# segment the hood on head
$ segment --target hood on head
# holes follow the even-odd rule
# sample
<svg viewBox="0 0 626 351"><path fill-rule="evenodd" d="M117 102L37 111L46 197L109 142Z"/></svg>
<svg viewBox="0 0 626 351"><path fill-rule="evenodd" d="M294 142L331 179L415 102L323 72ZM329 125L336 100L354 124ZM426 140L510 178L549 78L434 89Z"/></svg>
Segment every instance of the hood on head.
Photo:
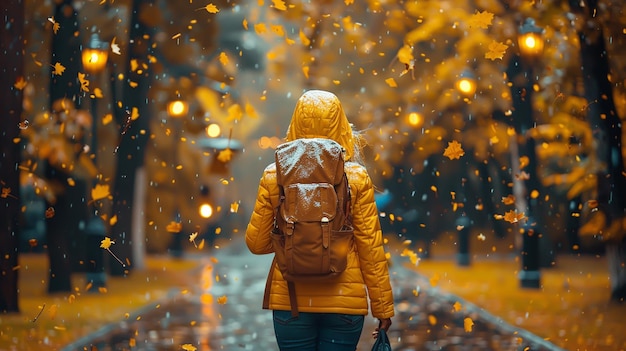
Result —
<svg viewBox="0 0 626 351"><path fill-rule="evenodd" d="M334 140L340 144L345 149L346 161L352 157L354 150L354 143L353 139L352 128L344 112L340 102L336 95L330 92L319 90L311 90L304 93L299 99L296 104L286 136L287 141L303 138L326 138Z"/></svg>

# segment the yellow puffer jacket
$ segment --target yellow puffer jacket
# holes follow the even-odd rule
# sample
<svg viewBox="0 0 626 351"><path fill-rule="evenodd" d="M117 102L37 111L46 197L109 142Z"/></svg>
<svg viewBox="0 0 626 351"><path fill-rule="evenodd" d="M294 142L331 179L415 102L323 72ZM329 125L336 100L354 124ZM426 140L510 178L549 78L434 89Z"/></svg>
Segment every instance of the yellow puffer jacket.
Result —
<svg viewBox="0 0 626 351"><path fill-rule="evenodd" d="M360 315L368 315L368 293L373 317L381 319L390 318L394 315L393 297L389 277L387 262L384 251L378 213L374 200L374 189L370 178L364 167L354 162L346 162L345 169L351 189L352 211L355 240L349 254L347 269L341 275L335 283L296 283L297 303L299 312L338 313ZM277 184L275 163L265 169L261 179L254 209L246 231L246 243L250 251L255 254L269 254L274 252L270 238L270 233L273 227L274 208L278 205L279 189ZM273 310L291 310L287 285L277 266L274 272L270 293L269 308Z"/></svg>

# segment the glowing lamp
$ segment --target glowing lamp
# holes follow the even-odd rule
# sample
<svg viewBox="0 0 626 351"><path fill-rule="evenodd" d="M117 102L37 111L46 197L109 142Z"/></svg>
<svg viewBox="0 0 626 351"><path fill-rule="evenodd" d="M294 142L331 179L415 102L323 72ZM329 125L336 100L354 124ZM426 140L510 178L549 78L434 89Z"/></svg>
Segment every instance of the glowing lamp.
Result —
<svg viewBox="0 0 626 351"><path fill-rule="evenodd" d="M173 100L168 103L167 108L167 112L169 116L176 118L181 117L187 114L188 110L188 103L182 100Z"/></svg>
<svg viewBox="0 0 626 351"><path fill-rule="evenodd" d="M520 53L525 59L535 59L543 53L544 46L543 29L537 26L536 25L534 19L528 18L523 25L519 28L518 42Z"/></svg>
<svg viewBox="0 0 626 351"><path fill-rule="evenodd" d="M199 207L199 209L198 210L201 217L206 219L210 218L213 214L213 207L208 203L202 203Z"/></svg>
<svg viewBox="0 0 626 351"><path fill-rule="evenodd" d="M107 63L108 57L108 43L101 41L97 33L93 33L87 46L83 48L81 55L82 62L84 70L89 73L96 74L102 72L105 68Z"/></svg>
<svg viewBox="0 0 626 351"><path fill-rule="evenodd" d="M456 83L456 89L460 92L465 96L473 96L477 88L477 84L475 79L472 73L468 71L464 71L459 77Z"/></svg>
<svg viewBox="0 0 626 351"><path fill-rule="evenodd" d="M218 124L212 123L213 124L209 124L206 128L206 133L208 137L213 138L219 137L221 133L221 128Z"/></svg>

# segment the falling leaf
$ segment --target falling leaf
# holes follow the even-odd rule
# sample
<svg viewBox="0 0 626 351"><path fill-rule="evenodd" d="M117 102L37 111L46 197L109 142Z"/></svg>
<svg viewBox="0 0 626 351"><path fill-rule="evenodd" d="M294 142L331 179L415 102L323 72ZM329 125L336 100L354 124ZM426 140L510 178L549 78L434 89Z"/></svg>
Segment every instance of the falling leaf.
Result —
<svg viewBox="0 0 626 351"><path fill-rule="evenodd" d="M456 312L460 311L462 308L462 304L460 302L456 301L453 306L453 310Z"/></svg>
<svg viewBox="0 0 626 351"><path fill-rule="evenodd" d="M428 316L428 320L430 325L433 326L437 324L437 320L436 316L435 316L431 314L429 315Z"/></svg>
<svg viewBox="0 0 626 351"><path fill-rule="evenodd" d="M30 126L30 122L28 120L24 120L18 123L18 128L21 130L29 129L27 128Z"/></svg>
<svg viewBox="0 0 626 351"><path fill-rule="evenodd" d="M220 151L218 155L217 154L217 159L221 162L225 163L229 162L232 158L232 151L230 148L226 148L226 149Z"/></svg>
<svg viewBox="0 0 626 351"><path fill-rule="evenodd" d="M53 24L53 33L56 34L60 28L60 24L59 23L55 21L54 17L49 17L48 20L50 22Z"/></svg>
<svg viewBox="0 0 626 351"><path fill-rule="evenodd" d="M198 349L191 344L184 344L181 346L183 350L188 351L195 351Z"/></svg>
<svg viewBox="0 0 626 351"><path fill-rule="evenodd" d="M166 227L167 232L174 233L179 233L182 229L182 223L174 221L171 221Z"/></svg>
<svg viewBox="0 0 626 351"><path fill-rule="evenodd" d="M302 30L299 31L299 36L300 40L305 47L307 47L309 46L311 42L310 40Z"/></svg>
<svg viewBox="0 0 626 351"><path fill-rule="evenodd" d="M57 62L52 66L53 68L53 72L51 72L55 75L62 75L66 69L61 63Z"/></svg>
<svg viewBox="0 0 626 351"><path fill-rule="evenodd" d="M55 213L55 209L52 207L48 207L45 212L45 218L49 219L53 217L54 217Z"/></svg>
<svg viewBox="0 0 626 351"><path fill-rule="evenodd" d="M209 4L199 10L205 10L209 13L214 14L219 12L220 11L217 6L212 3Z"/></svg>
<svg viewBox="0 0 626 351"><path fill-rule="evenodd" d="M255 33L259 35L263 34L267 32L267 29L264 23L259 23L254 25Z"/></svg>
<svg viewBox="0 0 626 351"><path fill-rule="evenodd" d="M230 208L230 212L233 213L237 213L239 209L239 202L235 201L236 202L231 203Z"/></svg>
<svg viewBox="0 0 626 351"><path fill-rule="evenodd" d="M221 296L217 298L217 302L220 304L226 304L227 302L227 296L223 295L225 296Z"/></svg>
<svg viewBox="0 0 626 351"><path fill-rule="evenodd" d="M94 92L92 96L96 98L103 98L103 93L101 89L100 88L96 88L95 87Z"/></svg>
<svg viewBox="0 0 626 351"><path fill-rule="evenodd" d="M110 226L115 226L115 223L116 225L118 219L117 215L115 215L111 217L109 221Z"/></svg>
<svg viewBox="0 0 626 351"><path fill-rule="evenodd" d="M287 9L285 2L281 0L272 0L273 6L275 9L283 11L286 11Z"/></svg>
<svg viewBox="0 0 626 351"><path fill-rule="evenodd" d="M480 241L484 241L486 240L486 236L482 233L480 233L477 237L478 240Z"/></svg>
<svg viewBox="0 0 626 351"><path fill-rule="evenodd" d="M519 167L520 169L524 169L529 163L530 162L528 156L521 156L519 159Z"/></svg>
<svg viewBox="0 0 626 351"><path fill-rule="evenodd" d="M516 200L514 195L510 194L506 197L503 197L501 201L506 205L511 205L515 204L515 200Z"/></svg>
<svg viewBox="0 0 626 351"><path fill-rule="evenodd" d="M387 78L385 81L385 82L389 87L396 88L398 86L396 82L393 78Z"/></svg>
<svg viewBox="0 0 626 351"><path fill-rule="evenodd" d="M17 199L17 197L11 194L11 188L7 187L3 187L0 194L0 198L7 198L11 197L12 198Z"/></svg>
<svg viewBox="0 0 626 351"><path fill-rule="evenodd" d="M219 56L219 60L222 65L224 66L228 65L229 61L227 54L225 52L221 52Z"/></svg>
<svg viewBox="0 0 626 351"><path fill-rule="evenodd" d="M26 87L27 83L27 82L24 77L20 76L20 78L19 76L14 84L14 87L19 90L23 90Z"/></svg>
<svg viewBox="0 0 626 351"><path fill-rule="evenodd" d="M116 42L116 38L115 36L112 40L111 45L110 43L111 50L114 54L121 55L121 50L119 46Z"/></svg>
<svg viewBox="0 0 626 351"><path fill-rule="evenodd" d="M285 31L282 25L271 25L270 27L273 32L278 36L281 37L285 36Z"/></svg>
<svg viewBox="0 0 626 351"><path fill-rule="evenodd" d="M109 186L108 184L96 184L96 185L91 191L92 200L95 201L106 198L110 195Z"/></svg>
<svg viewBox="0 0 626 351"><path fill-rule="evenodd" d="M502 59L505 53L508 48L508 45L506 45L500 42L496 42L495 40L489 44L488 49L489 51L485 54L485 58L493 60L498 59Z"/></svg>
<svg viewBox="0 0 626 351"><path fill-rule="evenodd" d="M80 84L81 91L85 92L89 92L89 80L88 80L85 78L86 74L78 72L78 77Z"/></svg>
<svg viewBox="0 0 626 351"><path fill-rule="evenodd" d="M444 156L449 158L451 160L455 159L459 159L465 154L460 143L455 140L451 141L453 142L448 142L448 146L444 151Z"/></svg>
<svg viewBox="0 0 626 351"><path fill-rule="evenodd" d="M494 16L493 14L486 11L482 11L484 12L476 12L470 19L468 23L470 27L475 27L479 28L486 29L492 24L492 21Z"/></svg>
<svg viewBox="0 0 626 351"><path fill-rule="evenodd" d="M472 332L472 331L474 324L473 320L469 317L466 317L464 320L464 328L465 332Z"/></svg>
<svg viewBox="0 0 626 351"><path fill-rule="evenodd" d="M429 280L430 284L432 287L436 287L440 278L438 274L434 274Z"/></svg>
<svg viewBox="0 0 626 351"><path fill-rule="evenodd" d="M404 45L403 47L399 49L397 55L398 61L406 65L410 65L415 59L413 53L413 49L412 47L408 45Z"/></svg>
<svg viewBox="0 0 626 351"><path fill-rule="evenodd" d="M38 243L37 239L32 238L28 240L29 246L32 248L36 247L38 244Z"/></svg>
<svg viewBox="0 0 626 351"><path fill-rule="evenodd" d="M205 241L203 238L198 245L198 249L200 249L200 250L204 248L205 242Z"/></svg>
<svg viewBox="0 0 626 351"><path fill-rule="evenodd" d="M109 237L105 237L105 239L101 241L101 243L100 248L107 249L108 249L112 246L111 245L115 243L115 242L110 239Z"/></svg>
<svg viewBox="0 0 626 351"><path fill-rule="evenodd" d="M503 217L504 220L510 223L516 223L520 221L525 218L525 214L523 212L518 214L516 210L511 210L507 212L506 212Z"/></svg>

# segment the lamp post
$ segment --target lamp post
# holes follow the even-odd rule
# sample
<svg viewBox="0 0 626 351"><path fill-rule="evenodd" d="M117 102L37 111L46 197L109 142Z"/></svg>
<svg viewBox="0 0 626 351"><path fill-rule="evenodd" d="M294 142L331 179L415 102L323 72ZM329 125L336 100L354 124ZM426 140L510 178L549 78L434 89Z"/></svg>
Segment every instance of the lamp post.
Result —
<svg viewBox="0 0 626 351"><path fill-rule="evenodd" d="M174 143L173 147L174 157L174 163L178 157L178 145L180 137L181 124L177 122L188 113L189 106L187 102L179 98L169 101L166 108L168 116L175 121L174 127ZM183 238L181 232L175 233L169 249L173 257L181 257L183 253L183 246L182 248ZM180 215L178 205L175 210L176 212L175 216L177 221L180 219Z"/></svg>
<svg viewBox="0 0 626 351"><path fill-rule="evenodd" d="M104 256L103 252L100 248L100 242L106 234L106 228L103 220L98 215L98 211L94 203L93 208L85 228L87 246L86 250L88 259L88 268L86 274L86 278L92 287L90 291L95 292L99 292L98 288L102 288L106 286L106 276L104 268ZM101 41L97 33L94 28L87 46L83 47L81 57L84 70L88 73L96 77L103 72L106 67L108 56L108 43ZM90 110L92 118L92 130L90 143L93 154L93 162L97 167L98 140L97 138L98 132L97 105L97 97L92 97L90 104ZM98 179L92 179L92 186L97 183Z"/></svg>
<svg viewBox="0 0 626 351"><path fill-rule="evenodd" d="M519 29L518 37L519 53L519 60L514 60L509 73L510 78L513 83L511 87L516 124L520 156L527 156L528 162L526 167L528 176L524 178L522 191L527 211L526 215L527 219L525 224L521 227L522 241L521 260L522 268L519 273L520 285L524 288L539 288L541 284L540 262L541 258L540 247L541 229L537 222L539 218L536 214L540 198L538 190L541 185L537 176L537 159L534 140L528 131L534 127L532 94L536 80L534 68L543 51L544 44L543 35L543 29L537 26L534 20L529 17ZM523 73L523 79L517 80L512 77Z"/></svg>

